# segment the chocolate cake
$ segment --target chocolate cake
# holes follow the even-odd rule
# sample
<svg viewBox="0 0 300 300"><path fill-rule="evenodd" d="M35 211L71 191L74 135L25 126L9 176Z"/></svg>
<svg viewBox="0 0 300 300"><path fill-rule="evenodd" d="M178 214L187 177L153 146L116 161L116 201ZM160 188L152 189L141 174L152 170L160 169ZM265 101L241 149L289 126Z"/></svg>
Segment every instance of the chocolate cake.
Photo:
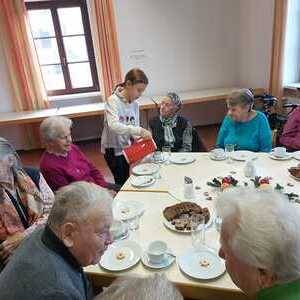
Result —
<svg viewBox="0 0 300 300"><path fill-rule="evenodd" d="M205 207L203 208L195 203L191 202L182 202L165 208L163 212L163 214L167 221L171 222L172 225L174 225L175 229L182 231L185 230L190 230L191 228L190 221L190 217L195 214L205 215L205 223L209 222L210 214L209 209Z"/></svg>

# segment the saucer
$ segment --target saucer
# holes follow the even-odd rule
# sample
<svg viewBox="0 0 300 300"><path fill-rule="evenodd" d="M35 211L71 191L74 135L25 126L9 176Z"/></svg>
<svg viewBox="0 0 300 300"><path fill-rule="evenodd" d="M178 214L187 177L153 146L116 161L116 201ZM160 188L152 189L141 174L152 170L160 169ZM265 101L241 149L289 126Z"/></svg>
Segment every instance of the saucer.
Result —
<svg viewBox="0 0 300 300"><path fill-rule="evenodd" d="M146 187L152 185L154 182L155 184L155 178L149 175L145 176L131 176L130 179L131 185L135 187Z"/></svg>
<svg viewBox="0 0 300 300"><path fill-rule="evenodd" d="M159 263L153 263L150 261L146 251L142 253L141 260L143 264L147 267L154 269L160 269L168 267L175 261L175 257L172 256L168 254L165 254L165 258ZM171 252L170 250L167 251Z"/></svg>
<svg viewBox="0 0 300 300"><path fill-rule="evenodd" d="M288 160L292 158L293 156L293 154L291 153L286 153L286 155L282 157L275 156L274 153L275 152L270 152L269 155L269 157L275 160Z"/></svg>
<svg viewBox="0 0 300 300"><path fill-rule="evenodd" d="M297 152L293 152L293 156L295 158L293 159L300 160L300 151L295 151Z"/></svg>
<svg viewBox="0 0 300 300"><path fill-rule="evenodd" d="M221 161L226 160L226 155L220 156L216 156L211 153L209 155L210 160L211 159L217 161Z"/></svg>

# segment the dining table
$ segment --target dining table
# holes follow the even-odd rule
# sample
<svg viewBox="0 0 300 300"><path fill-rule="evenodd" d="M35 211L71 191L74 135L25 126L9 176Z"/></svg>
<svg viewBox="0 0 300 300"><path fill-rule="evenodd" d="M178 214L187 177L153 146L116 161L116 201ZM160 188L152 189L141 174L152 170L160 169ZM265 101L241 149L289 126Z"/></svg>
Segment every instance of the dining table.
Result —
<svg viewBox="0 0 300 300"><path fill-rule="evenodd" d="M233 282L227 272L216 278L208 280L194 279L182 271L177 259L193 247L191 235L171 230L165 226L163 211L167 207L185 201L191 201L184 195L184 187L185 177L191 178L196 192L193 201L202 207L208 207L211 219L216 220L215 204L221 192L219 188L210 187L207 183L212 182L213 178L221 178L227 176L231 176L238 180L238 186L255 186L252 180L245 176L244 169L246 164L245 159L235 160L214 160L209 152L201 153L171 153L171 163L160 162L154 175L155 181L152 185L144 187L138 187L131 185L134 175L134 167L131 175L113 201L113 206L122 201L131 201L140 203L144 209L139 221L139 229L130 232L128 239L137 242L144 252L151 241L160 240L165 242L176 257L175 261L167 268L156 270L146 266L140 261L129 269L116 272L105 269L98 264L86 267L85 271L94 286L107 286L120 277L144 277L163 272L169 280L175 284L185 298L192 299L231 299L249 299ZM300 181L290 175L288 169L297 165L299 161L292 157L288 159L275 159L268 153L255 153L253 160L256 175L270 180L270 189L280 185L282 193L300 193ZM219 229L214 220L211 225L205 231L205 246L218 254L219 246ZM187 158L188 163L180 162L180 158ZM300 208L299 204L295 200L295 207Z"/></svg>

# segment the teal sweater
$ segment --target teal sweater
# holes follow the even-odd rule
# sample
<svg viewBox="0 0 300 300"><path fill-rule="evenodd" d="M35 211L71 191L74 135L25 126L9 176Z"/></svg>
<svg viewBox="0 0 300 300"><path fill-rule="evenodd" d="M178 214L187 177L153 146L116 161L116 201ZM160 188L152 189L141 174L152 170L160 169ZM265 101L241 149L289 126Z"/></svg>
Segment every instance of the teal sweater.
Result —
<svg viewBox="0 0 300 300"><path fill-rule="evenodd" d="M236 122L232 120L230 116L226 116L223 121L221 128L218 134L217 141L217 147L224 148L226 144L232 144L236 145L234 150L247 150L257 152L270 152L272 148L272 139L271 130L267 119L265 115L257 110L257 115L249 121L245 122Z"/></svg>

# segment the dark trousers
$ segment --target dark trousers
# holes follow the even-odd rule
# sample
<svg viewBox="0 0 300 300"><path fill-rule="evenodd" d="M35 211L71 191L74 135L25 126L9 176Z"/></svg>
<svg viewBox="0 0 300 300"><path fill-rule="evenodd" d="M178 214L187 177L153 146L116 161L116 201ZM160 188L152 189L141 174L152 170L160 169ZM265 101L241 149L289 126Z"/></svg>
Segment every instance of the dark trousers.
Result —
<svg viewBox="0 0 300 300"><path fill-rule="evenodd" d="M104 157L114 177L115 183L121 186L123 186L126 181L129 177L129 165L123 155L117 156L115 156L114 149L112 148L106 148Z"/></svg>

